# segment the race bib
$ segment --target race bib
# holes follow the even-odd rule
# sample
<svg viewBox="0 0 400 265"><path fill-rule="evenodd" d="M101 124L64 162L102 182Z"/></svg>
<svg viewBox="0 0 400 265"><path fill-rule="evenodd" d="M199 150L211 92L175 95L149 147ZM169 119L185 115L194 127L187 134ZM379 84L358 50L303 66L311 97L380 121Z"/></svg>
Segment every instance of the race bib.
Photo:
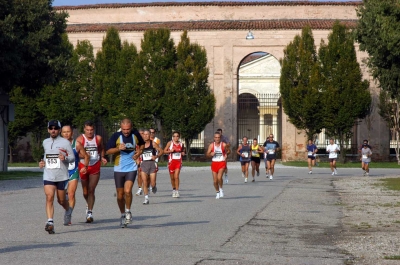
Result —
<svg viewBox="0 0 400 265"><path fill-rule="evenodd" d="M152 160L152 152L146 152L142 154L143 161L147 161Z"/></svg>
<svg viewBox="0 0 400 265"><path fill-rule="evenodd" d="M72 170L75 169L75 161L70 163L69 162L68 169L68 170Z"/></svg>
<svg viewBox="0 0 400 265"><path fill-rule="evenodd" d="M252 151L252 156L257 156L258 154L259 153L255 150Z"/></svg>
<svg viewBox="0 0 400 265"><path fill-rule="evenodd" d="M275 150L273 149L269 149L268 152L268 154L274 154L275 152Z"/></svg>
<svg viewBox="0 0 400 265"><path fill-rule="evenodd" d="M58 156L60 156L57 154L46 154L45 164L47 169L56 169L60 168L60 160Z"/></svg>
<svg viewBox="0 0 400 265"><path fill-rule="evenodd" d="M242 153L244 157L244 158L248 158L249 157L249 153L248 152L244 152Z"/></svg>
<svg viewBox="0 0 400 265"><path fill-rule="evenodd" d="M364 159L367 159L369 157L366 155L362 155L363 160Z"/></svg>
<svg viewBox="0 0 400 265"><path fill-rule="evenodd" d="M334 159L332 158L337 158L337 153L335 152L330 152L329 154L329 158Z"/></svg>
<svg viewBox="0 0 400 265"><path fill-rule="evenodd" d="M97 160L99 156L98 153L97 147L87 147L85 148L87 153L89 154L90 160Z"/></svg>
<svg viewBox="0 0 400 265"><path fill-rule="evenodd" d="M308 154L308 156L312 156L313 154L314 153L309 151Z"/></svg>
<svg viewBox="0 0 400 265"><path fill-rule="evenodd" d="M181 159L181 153L179 152L175 152L177 153L172 153L172 159Z"/></svg>

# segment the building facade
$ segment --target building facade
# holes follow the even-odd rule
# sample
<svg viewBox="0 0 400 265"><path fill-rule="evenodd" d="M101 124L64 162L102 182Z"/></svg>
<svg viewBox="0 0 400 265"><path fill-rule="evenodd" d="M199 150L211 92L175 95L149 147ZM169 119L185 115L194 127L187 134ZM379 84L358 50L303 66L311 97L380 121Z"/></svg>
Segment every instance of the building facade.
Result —
<svg viewBox="0 0 400 265"><path fill-rule="evenodd" d="M229 137L235 150L244 133L250 138L258 137L262 142L267 134L274 133L282 148L282 161L305 159L305 147L306 139L303 133L290 124L280 105L279 90L280 66L279 59L283 57L283 51L286 46L308 24L312 27L317 49L321 40L327 38L334 22L338 20L350 27L355 27L357 20L356 9L362 2L317 2L291 1L277 2L208 2L125 4L107 4L67 7L56 7L61 12L69 12L67 32L70 40L75 46L78 40L89 40L96 50L101 49L101 44L108 27L113 26L119 30L121 39L134 43L140 50L140 42L146 29L155 28L170 28L171 36L177 44L183 31L187 30L191 41L199 44L207 50L208 66L210 70L209 84L216 97L216 114L212 122L205 128L202 141L206 145L213 140L213 132L218 128L222 128L225 135ZM361 121L356 127L354 141L361 143L363 139L369 139L373 147L376 161L389 159L389 130L375 108L368 120ZM370 80L370 91L376 103L379 91L373 82L363 61L367 54L360 52L356 46L357 54L365 79ZM247 118L259 126L246 127ZM255 39L245 39L250 30ZM255 55L260 58L252 60L245 59Z"/></svg>

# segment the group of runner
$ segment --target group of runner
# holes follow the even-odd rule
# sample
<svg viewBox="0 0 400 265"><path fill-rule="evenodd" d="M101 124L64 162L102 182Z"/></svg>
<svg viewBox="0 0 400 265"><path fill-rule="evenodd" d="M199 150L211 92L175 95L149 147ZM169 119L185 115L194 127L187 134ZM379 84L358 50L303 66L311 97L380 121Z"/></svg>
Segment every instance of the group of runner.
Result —
<svg viewBox="0 0 400 265"><path fill-rule="evenodd" d="M133 198L132 193L133 185L139 171L138 183L140 187L136 195L144 194L144 205L149 204L149 191L157 193L156 179L158 158L165 154L169 155L168 169L170 174L172 190L172 197L179 198L179 177L182 164L182 158L185 154L185 147L180 141L180 132L173 132L172 140L168 142L164 150L160 146L160 140L156 138L154 129L144 129L139 132L133 129L132 122L128 119L123 119L120 124L120 130L111 136L105 148L102 137L94 133L95 127L93 122L89 121L84 123L84 133L74 140L72 136L72 127L68 125L61 126L59 120L52 120L48 122L48 131L51 136L43 141L44 157L39 163L39 167L44 169L43 179L46 198L46 214L48 219L45 225L45 230L52 235L55 231L53 218L54 212L54 197L56 193L58 203L65 209L64 220L64 225L71 225L72 214L75 204L75 195L79 178L81 179L83 195L87 205L86 214L86 223L93 223L93 209L95 202L95 190L99 181L101 164L107 164L106 155L114 155L114 176L116 191L117 203L121 213L120 226L125 228L132 220L131 206Z"/></svg>

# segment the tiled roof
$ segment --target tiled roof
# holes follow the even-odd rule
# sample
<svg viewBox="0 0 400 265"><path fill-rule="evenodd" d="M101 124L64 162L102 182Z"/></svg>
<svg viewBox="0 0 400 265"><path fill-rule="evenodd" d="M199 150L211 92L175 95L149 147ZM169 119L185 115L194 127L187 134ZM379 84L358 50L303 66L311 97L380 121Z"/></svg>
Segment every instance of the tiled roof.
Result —
<svg viewBox="0 0 400 265"><path fill-rule="evenodd" d="M163 7L176 6L323 6L327 5L346 6L357 6L362 4L362 1L334 2L336 1L328 2L321 2L299 1L275 1L253 2L189 2L164 2L142 3L132 3L118 4L120 3L108 4L82 5L76 6L63 6L53 7L57 10L68 10L87 9L110 8L116 8L139 7L152 7L159 6Z"/></svg>
<svg viewBox="0 0 400 265"><path fill-rule="evenodd" d="M190 21L170 22L126 23L110 23L88 24L69 24L67 27L67 33L80 32L105 32L111 25L121 32L126 31L144 31L148 29L167 28L173 31L191 30L192 31L215 30L281 30L302 29L306 24L310 25L312 29L332 29L333 25L336 20L324 19L300 19L296 20L264 20L230 21ZM358 20L339 20L350 28L355 28Z"/></svg>

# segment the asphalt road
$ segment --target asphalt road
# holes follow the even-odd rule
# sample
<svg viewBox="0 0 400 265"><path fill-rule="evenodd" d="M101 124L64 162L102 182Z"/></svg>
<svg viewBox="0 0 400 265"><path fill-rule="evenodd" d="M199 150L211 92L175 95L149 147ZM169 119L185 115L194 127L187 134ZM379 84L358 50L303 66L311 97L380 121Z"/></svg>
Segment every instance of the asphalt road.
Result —
<svg viewBox="0 0 400 265"><path fill-rule="evenodd" d="M277 165L275 177L272 181L265 178L265 169L261 170L261 174L254 183L243 183L238 162L229 164L229 184L224 185L225 197L216 201L209 168L183 168L181 176L180 198L172 198L168 173L166 168L161 168L157 180L158 191L156 195L150 194L150 205L142 205L143 196L135 196L132 209L133 223L126 228L119 228L119 219L120 215L114 195L115 191L112 168L103 168L100 181L96 191L96 203L93 211L95 223L85 224L85 205L80 185L77 192L77 202L72 219L72 226L63 226L63 208L55 204L55 235L50 235L44 231L45 220L45 200L41 178L0 182L0 264L197 264L344 264L348 258L345 251L336 248L334 243L340 235L341 231L340 223L341 209L338 203L339 199L331 183L333 178L360 175L361 169L338 169L339 176L331 176L329 169L315 168L310 176L306 168L293 168ZM397 170L372 170L370 177L397 175Z"/></svg>

